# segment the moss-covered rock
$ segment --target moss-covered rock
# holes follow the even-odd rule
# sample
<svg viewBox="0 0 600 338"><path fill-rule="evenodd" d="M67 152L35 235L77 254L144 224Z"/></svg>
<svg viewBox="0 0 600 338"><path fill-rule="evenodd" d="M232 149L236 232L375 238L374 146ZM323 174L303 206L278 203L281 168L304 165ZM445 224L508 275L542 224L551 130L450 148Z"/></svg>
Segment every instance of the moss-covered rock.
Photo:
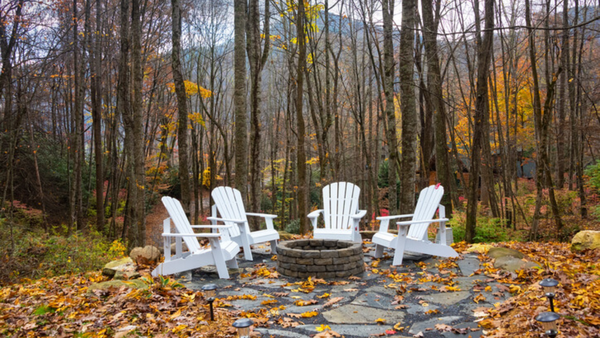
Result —
<svg viewBox="0 0 600 338"><path fill-rule="evenodd" d="M95 295L94 290L108 290L111 288L116 288L125 287L135 289L148 289L148 285L140 279L135 279L127 281L119 280L114 280L97 283L92 284L88 287L87 294L92 296Z"/></svg>
<svg viewBox="0 0 600 338"><path fill-rule="evenodd" d="M121 259L110 262L105 265L102 271L102 274L111 278L115 277L115 274L119 271L121 272L120 275L122 279L130 278L134 278L139 275L136 270L136 267L133 261L130 257L126 257Z"/></svg>
<svg viewBox="0 0 600 338"><path fill-rule="evenodd" d="M517 272L515 271L520 270L538 267L539 265L535 263L526 260L511 256L502 256L504 257L499 257L495 259L494 263L494 267L508 271Z"/></svg>
<svg viewBox="0 0 600 338"><path fill-rule="evenodd" d="M584 230L586 231L581 231L574 236L572 240L571 246L571 250L576 252L588 249L600 249L600 231Z"/></svg>
<svg viewBox="0 0 600 338"><path fill-rule="evenodd" d="M508 248L500 247L489 248L488 255L492 258L497 259L503 257L514 257L520 259L524 258L526 256L520 252L516 250Z"/></svg>

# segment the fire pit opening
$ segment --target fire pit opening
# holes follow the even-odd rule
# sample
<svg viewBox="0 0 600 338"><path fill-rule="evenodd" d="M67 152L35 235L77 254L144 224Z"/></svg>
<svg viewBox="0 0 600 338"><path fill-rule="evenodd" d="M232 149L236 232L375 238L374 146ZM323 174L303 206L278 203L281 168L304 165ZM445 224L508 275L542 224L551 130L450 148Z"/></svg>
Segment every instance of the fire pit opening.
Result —
<svg viewBox="0 0 600 338"><path fill-rule="evenodd" d="M277 247L278 256L277 259L278 268L277 269L279 273L290 277L305 278L312 276L323 278L346 277L364 272L363 252L361 243L357 243L346 241L323 239L305 239L280 242Z"/></svg>

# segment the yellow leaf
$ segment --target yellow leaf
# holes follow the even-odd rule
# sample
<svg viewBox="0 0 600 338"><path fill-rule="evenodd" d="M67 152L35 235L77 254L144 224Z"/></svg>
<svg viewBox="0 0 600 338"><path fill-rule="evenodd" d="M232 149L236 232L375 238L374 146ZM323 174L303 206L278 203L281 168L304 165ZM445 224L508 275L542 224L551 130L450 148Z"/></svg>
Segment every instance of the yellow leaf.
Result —
<svg viewBox="0 0 600 338"><path fill-rule="evenodd" d="M375 320L376 323L381 324L385 324L385 319L379 318Z"/></svg>
<svg viewBox="0 0 600 338"><path fill-rule="evenodd" d="M325 330L331 330L331 328L327 325L321 324L321 325L316 327L316 331L321 332L323 332Z"/></svg>

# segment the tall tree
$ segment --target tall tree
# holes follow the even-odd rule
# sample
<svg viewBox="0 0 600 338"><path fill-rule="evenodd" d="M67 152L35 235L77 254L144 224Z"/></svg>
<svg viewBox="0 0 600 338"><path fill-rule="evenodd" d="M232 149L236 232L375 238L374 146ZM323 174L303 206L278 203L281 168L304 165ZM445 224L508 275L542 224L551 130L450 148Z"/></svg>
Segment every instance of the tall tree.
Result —
<svg viewBox="0 0 600 338"><path fill-rule="evenodd" d="M399 73L401 97L400 96L402 117L402 158L400 174L400 205L399 212L402 214L407 214L414 210L415 200L415 191L417 160L417 150L418 118L416 109L414 75L414 30L416 22L416 2L412 1L402 1L402 16L400 50L400 60Z"/></svg>
<svg viewBox="0 0 600 338"><path fill-rule="evenodd" d="M131 160L133 165L133 175L130 179L135 183L130 186L136 191L135 198L131 206L133 210L133 219L132 226L136 228L136 237L132 245L141 246L145 245L145 198L144 143L142 109L142 84L143 78L142 53L142 20L143 14L140 0L132 0L132 22L131 26L132 34L132 57L133 99L131 113L133 151ZM182 195L187 196L189 202L189 193L185 195L182 182ZM180 154L180 174L185 165L181 166L181 158L182 154ZM185 120L187 123L187 114L185 114ZM185 134L187 137L187 124ZM187 175L187 169L183 172ZM179 147L182 148L180 142Z"/></svg>
<svg viewBox="0 0 600 338"><path fill-rule="evenodd" d="M181 201L187 213L189 211L190 203L190 182L189 177L187 129L188 121L188 117L187 96L181 68L181 36L182 28L181 5L179 0L171 0L172 10L172 70L178 108L178 134L177 138L179 162L179 176L181 187Z"/></svg>
<svg viewBox="0 0 600 338"><path fill-rule="evenodd" d="M269 54L270 40L270 0L265 0L264 12L264 47L261 54L260 20L259 5L258 0L250 0L248 8L247 33L247 50L250 68L251 87L250 94L251 121L250 180L250 189L252 210L259 210L260 204L260 178L261 174L260 159L261 129L260 124L261 82L261 74ZM259 224L252 223L255 227Z"/></svg>
<svg viewBox="0 0 600 338"><path fill-rule="evenodd" d="M235 187L240 190L244 201L246 201L247 191L247 146L248 142L247 137L247 131L246 92L246 59L245 47L246 5L246 0L234 0L234 99L235 121L235 131L234 135L235 147Z"/></svg>
<svg viewBox="0 0 600 338"><path fill-rule="evenodd" d="M383 40L384 48L384 74L383 78L384 84L384 91L386 100L385 113L387 120L387 130L386 134L388 150L389 154L388 159L388 174L389 188L388 192L389 210L390 214L396 214L398 205L397 200L397 190L396 183L399 164L397 137L396 132L396 122L394 102L394 90L393 86L394 76L393 33L393 22L394 0L383 0L382 4L384 32Z"/></svg>
<svg viewBox="0 0 600 338"><path fill-rule="evenodd" d="M300 231L303 235L308 232L308 225L307 218L303 216L306 215L308 210L307 200L308 194L306 167L305 140L305 125L303 113L303 88L304 74L306 66L305 15L304 1L298 1L296 20L298 51L298 61L296 77L296 110L297 144L296 154L297 158L296 164L297 168L298 188L297 192L298 200L298 212L300 216Z"/></svg>
<svg viewBox="0 0 600 338"><path fill-rule="evenodd" d="M96 190L96 229L101 232L104 228L104 218L105 214L104 203L104 171L102 139L102 105L101 101L102 85L101 51L102 45L102 19L101 15L102 5L102 0L96 0L96 24L92 51L90 54L91 60L90 64L91 80L91 103L93 127L94 150L95 160L96 180L95 184Z"/></svg>
<svg viewBox="0 0 600 338"><path fill-rule="evenodd" d="M489 114L488 95L488 79L492 53L493 31L494 25L493 4L494 0L485 0L485 29L483 40L478 49L476 95L472 146L471 149L471 164L469 180L469 188L467 197L468 203L467 207L466 230L465 240L469 243L473 241L475 234L478 199L478 189L479 177L481 166L481 151L483 142L490 142L484 138L489 137L484 134L484 120L488 118ZM479 0L474 0L474 11L479 12ZM480 34L479 30L476 34Z"/></svg>
<svg viewBox="0 0 600 338"><path fill-rule="evenodd" d="M451 174L447 143L446 130L446 112L443 92L438 50L437 41L437 31L439 24L440 2L436 0L436 19L434 20L432 0L422 0L423 25L424 27L423 34L425 49L428 71L428 87L434 111L434 120L436 172L439 181L445 188L444 195L441 203L446 207L446 216L452 215L452 202L449 194L456 194L455 185Z"/></svg>

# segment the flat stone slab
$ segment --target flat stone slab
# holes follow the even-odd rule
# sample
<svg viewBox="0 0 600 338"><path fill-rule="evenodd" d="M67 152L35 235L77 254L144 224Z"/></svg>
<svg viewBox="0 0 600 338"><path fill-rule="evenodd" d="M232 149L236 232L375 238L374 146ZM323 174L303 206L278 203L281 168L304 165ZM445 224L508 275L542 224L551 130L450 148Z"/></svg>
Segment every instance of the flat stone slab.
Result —
<svg viewBox="0 0 600 338"><path fill-rule="evenodd" d="M398 305L392 305L393 298L391 298L387 295L383 295L375 292L366 292L361 295L351 302L351 304L361 306L366 306L383 309L390 310L394 309Z"/></svg>
<svg viewBox="0 0 600 338"><path fill-rule="evenodd" d="M414 323L408 332L414 335L420 332L426 333L426 329L434 329L436 324L445 324L449 325L451 322L459 320L463 318L459 316L447 316L445 317L434 318L426 321Z"/></svg>
<svg viewBox="0 0 600 338"><path fill-rule="evenodd" d="M446 305L444 306L454 305L459 302L463 300L468 298L472 294L468 291L457 291L457 292L435 293L437 294L425 295L421 296L422 299L428 302L437 304Z"/></svg>
<svg viewBox="0 0 600 338"><path fill-rule="evenodd" d="M395 310L385 310L351 304L349 305L344 305L336 309L329 311L323 313L324 318L331 323L340 324L368 324L375 323L375 319L382 318L390 322L394 322L394 324L403 320L406 313Z"/></svg>
<svg viewBox="0 0 600 338"><path fill-rule="evenodd" d="M464 276L469 276L473 274L474 272L480 268L479 263L480 265L480 261L475 257L471 256L467 256L462 260L457 261L457 263L461 271Z"/></svg>

